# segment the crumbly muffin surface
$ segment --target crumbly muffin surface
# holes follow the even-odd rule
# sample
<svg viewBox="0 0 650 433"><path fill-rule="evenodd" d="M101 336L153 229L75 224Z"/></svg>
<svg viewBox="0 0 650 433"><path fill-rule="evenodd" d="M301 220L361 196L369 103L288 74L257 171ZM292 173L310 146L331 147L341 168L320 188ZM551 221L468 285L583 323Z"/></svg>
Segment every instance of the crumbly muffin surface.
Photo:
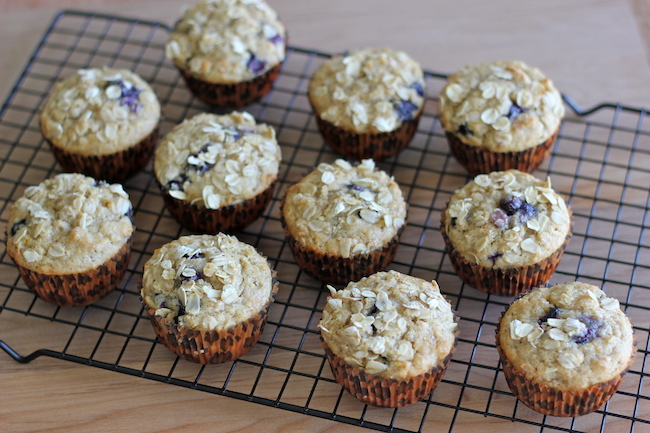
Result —
<svg viewBox="0 0 650 433"><path fill-rule="evenodd" d="M355 166L342 159L337 159L333 164L323 163L299 182L288 189L284 200L282 212L286 227L298 242L324 254L347 258L356 254L365 254L385 246L405 224L407 206L400 189L396 182L382 170L376 170L374 160L367 159Z"/></svg>
<svg viewBox="0 0 650 433"><path fill-rule="evenodd" d="M513 303L502 318L498 338L507 359L528 377L561 389L581 388L607 381L619 375L626 367L634 352L633 333L631 325L616 299L609 297L597 287L589 284L575 282L556 286L538 288Z"/></svg>
<svg viewBox="0 0 650 433"><path fill-rule="evenodd" d="M23 196L15 202L9 215L6 231L7 237L7 249L19 265L34 271L46 274L67 274L84 272L103 264L117 253L133 234L134 228L131 218L132 206L128 196L120 184L110 184L77 173L73 174L60 174L35 186L28 187Z"/></svg>
<svg viewBox="0 0 650 433"><path fill-rule="evenodd" d="M490 268L512 268L529 266L546 258L561 247L571 229L571 214L562 197L553 191L549 180L544 182L528 174L515 170L479 175L452 195L445 212L444 224L447 235L456 250L468 261Z"/></svg>
<svg viewBox="0 0 650 433"><path fill-rule="evenodd" d="M546 78L539 69L518 61L498 61L494 62L467 66L450 76L440 95L440 120L445 130L452 133L464 143L471 146L481 146L493 152L516 152L528 149L543 143L557 131L565 111L560 93L554 86L550 79Z"/></svg>
<svg viewBox="0 0 650 433"><path fill-rule="evenodd" d="M156 315L176 323L180 326L203 330L226 329L244 321L260 311L270 301L273 287L273 277L271 268L266 259L251 246L230 235L220 233L216 235L191 235L181 237L156 250L144 267L141 294L143 301L156 311Z"/></svg>
<svg viewBox="0 0 650 433"><path fill-rule="evenodd" d="M124 150L135 145L148 136L157 127L160 116L160 105L154 92L147 82L134 73L124 69L102 68L80 69L76 74L57 83L48 97L40 116L41 129L46 139L55 145L69 152L85 155L105 155Z"/></svg>
<svg viewBox="0 0 650 433"><path fill-rule="evenodd" d="M215 209L244 201L261 193L277 179L281 155L281 151L275 137L275 129L265 124L257 124L252 116L245 112L234 112L227 115L218 115L203 113L186 120L177 126L163 138L155 153L154 168L156 177L160 184L172 197L210 209Z"/></svg>
<svg viewBox="0 0 650 433"><path fill-rule="evenodd" d="M274 67L285 59L286 31L282 23L278 20L276 12L263 0L211 0L198 3L186 11L176 25L166 46L166 56L178 67L205 81L212 83L227 84L250 80Z"/></svg>
<svg viewBox="0 0 650 433"><path fill-rule="evenodd" d="M411 120L419 114L424 104L424 84L423 71L419 65L404 52L385 49L366 49L354 51L344 56L336 56L328 60L315 72L309 87L309 98L317 114L323 119L341 128L360 133L379 133L390 132L401 126L404 121Z"/></svg>
<svg viewBox="0 0 650 433"><path fill-rule="evenodd" d="M330 286L331 296L328 300L319 325L322 337L334 354L342 358L351 365L363 368L366 372L387 377L402 379L418 375L441 365L453 348L457 326L450 305L441 294L435 281L430 282L394 271L375 273L338 291Z"/></svg>

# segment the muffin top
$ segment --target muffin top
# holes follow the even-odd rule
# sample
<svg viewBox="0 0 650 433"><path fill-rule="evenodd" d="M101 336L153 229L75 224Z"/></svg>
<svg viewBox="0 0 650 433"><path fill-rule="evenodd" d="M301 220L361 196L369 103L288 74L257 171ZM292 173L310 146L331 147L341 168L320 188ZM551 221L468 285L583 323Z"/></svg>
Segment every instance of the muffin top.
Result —
<svg viewBox="0 0 650 433"><path fill-rule="evenodd" d="M393 131L409 120L419 115L424 104L424 81L423 72L419 64L403 52L386 49L366 49L354 51L346 55L331 57L315 73L309 85L309 99L315 111L320 118L341 128L359 133L383 133Z"/></svg>
<svg viewBox="0 0 650 433"><path fill-rule="evenodd" d="M562 198L551 189L550 178L545 182L517 170L480 174L453 194L444 212L444 228L453 246L466 260L488 268L503 269L529 266L546 258L562 246L571 228L571 213Z"/></svg>
<svg viewBox="0 0 650 433"><path fill-rule="evenodd" d="M287 191L282 206L282 213L287 230L301 243L322 254L346 258L358 254L365 254L383 247L392 240L405 224L407 206L400 189L395 180L382 170L375 169L375 162L371 159L367 159L355 166L342 159L338 159L332 164L322 163L313 171L296 184L292 185Z"/></svg>
<svg viewBox="0 0 650 433"><path fill-rule="evenodd" d="M441 293L435 280L430 282L394 271L376 273L357 282L349 283L344 289L337 291L329 285L331 295L323 311L319 325L322 337L334 354L342 358L350 365L362 368L368 373L399 379L416 376L441 365L452 350L456 335L457 325L450 305Z"/></svg>
<svg viewBox="0 0 650 433"><path fill-rule="evenodd" d="M265 124L257 124L253 116L245 112L233 112L227 115L218 115L206 113L199 114L182 122L163 138L155 153L154 166L155 175L162 188L175 198L210 209L215 209L248 200L263 192L277 179L281 155L281 150L275 138L275 129Z"/></svg>
<svg viewBox="0 0 650 433"><path fill-rule="evenodd" d="M114 69L106 68L81 69L75 74L57 83L53 88L40 114L41 129L46 139L58 147L72 153L87 155L106 155L124 150L135 145L144 139L157 127L160 116L160 105L155 94L147 82L131 71L123 69Z"/></svg>
<svg viewBox="0 0 650 433"><path fill-rule="evenodd" d="M625 370L635 350L631 324L621 309L618 300L609 297L596 286L577 282L547 287L538 288L512 303L501 319L498 338L500 345L508 360L527 377L560 389L583 388L615 378Z"/></svg>
<svg viewBox="0 0 650 433"><path fill-rule="evenodd" d="M560 93L549 79L544 76L540 70L518 61L498 61L494 62L467 66L450 76L440 95L439 116L444 129L453 134L464 143L471 146L481 146L490 151L497 152L518 152L540 145L555 134L563 117L565 112Z"/></svg>
<svg viewBox="0 0 650 433"><path fill-rule="evenodd" d="M132 206L128 196L120 184L109 184L78 173L65 173L46 180L37 186L30 186L11 208L6 228L7 249L18 265L43 274L67 274L84 272L102 265L116 254L134 233L134 226L131 220Z"/></svg>
<svg viewBox="0 0 650 433"><path fill-rule="evenodd" d="M176 24L166 46L166 56L180 69L188 72L198 78L211 83L228 84L250 80L266 72L283 61L285 57L286 32L275 11L263 0L211 0L200 2L187 10Z"/></svg>
<svg viewBox="0 0 650 433"><path fill-rule="evenodd" d="M144 266L141 294L144 303L155 310L155 314L174 322L180 326L203 330L224 330L248 319L263 309L271 299L274 283L273 273L267 260L250 245L240 241L234 236L219 233L215 235L195 235L183 236L157 249Z"/></svg>

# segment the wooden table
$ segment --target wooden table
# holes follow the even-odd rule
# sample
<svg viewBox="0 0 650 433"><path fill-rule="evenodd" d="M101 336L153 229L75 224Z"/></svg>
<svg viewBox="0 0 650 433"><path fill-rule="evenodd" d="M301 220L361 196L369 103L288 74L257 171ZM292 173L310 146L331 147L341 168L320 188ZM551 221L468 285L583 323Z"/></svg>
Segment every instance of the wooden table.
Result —
<svg viewBox="0 0 650 433"><path fill-rule="evenodd" d="M299 2L287 0L270 0L289 29L292 45L330 52L369 46L388 46L407 51L427 69L439 72L452 72L465 64L502 58L524 60L539 67L553 79L561 91L569 95L583 108L603 101L616 102L639 107L650 107L650 6L645 1L601 0L549 0L541 2L418 0L403 2L380 0L332 0L325 2ZM66 362L41 358L27 365L19 365L0 352L0 431L34 431L72 432L101 431L217 431L262 432L319 431L359 431L363 429L320 419ZM55 12L63 7L102 12L173 23L178 15L181 1L124 0L109 1L45 0L14 1L0 0L0 99L4 101ZM18 320L16 326L8 325L0 334L9 343L16 342L25 354L46 344L47 330L24 329ZM521 425L486 418L485 431L520 431ZM459 422L453 431L477 431L477 425Z"/></svg>

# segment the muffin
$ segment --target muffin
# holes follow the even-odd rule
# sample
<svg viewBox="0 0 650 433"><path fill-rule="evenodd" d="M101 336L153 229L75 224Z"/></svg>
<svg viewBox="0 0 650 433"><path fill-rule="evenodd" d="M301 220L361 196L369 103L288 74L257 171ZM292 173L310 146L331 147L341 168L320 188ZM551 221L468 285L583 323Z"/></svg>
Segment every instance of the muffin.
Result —
<svg viewBox="0 0 650 433"><path fill-rule="evenodd" d="M233 112L227 115L199 114L179 124L163 138L155 153L154 172L168 210L183 227L195 232L213 233L238 230L248 225L262 214L272 197L278 174L281 157L281 151L275 137L275 129L265 124L257 124L250 114L243 112Z"/></svg>
<svg viewBox="0 0 650 433"><path fill-rule="evenodd" d="M275 274L266 259L251 246L230 235L220 233L216 235L193 235L181 237L159 248L145 264L142 280L141 296L145 311L149 316L155 332L161 342L179 357L204 364L221 363L237 359L250 350L259 340L266 322L268 311L278 290Z"/></svg>
<svg viewBox="0 0 650 433"><path fill-rule="evenodd" d="M549 178L546 182L537 179L531 175L515 170L479 175L453 194L441 215L441 231L451 262L460 278L466 283L488 293L505 296L513 296L537 286L546 284L554 272L571 237L572 215L561 196L552 190Z"/></svg>
<svg viewBox="0 0 650 433"><path fill-rule="evenodd" d="M323 163L297 183L288 188L281 205L281 221L288 244L299 267L312 276L324 282L335 284L344 284L385 269L395 256L400 236L406 224L407 207L398 184L382 170L376 169L373 159L365 159L355 166L344 160L338 159L333 164Z"/></svg>
<svg viewBox="0 0 650 433"><path fill-rule="evenodd" d="M384 407L402 407L410 405L427 396L441 380L454 350L457 333L457 324L450 305L442 295L436 282L430 282L394 271L377 273L347 285L343 290L337 291L329 285L331 294L325 307L319 324L321 340L336 381L360 401L367 404Z"/></svg>
<svg viewBox="0 0 650 433"><path fill-rule="evenodd" d="M40 128L54 155L64 171L82 173L95 178L115 182L121 182L144 168L152 155L158 136L158 127L161 111L159 102L153 90L144 80L134 73L124 69L95 68L80 70L75 74L57 83L48 97L40 114Z"/></svg>
<svg viewBox="0 0 650 433"><path fill-rule="evenodd" d="M564 416L579 416L595 411L615 393L632 361L635 350L632 326L620 307L618 300L609 297L596 286L577 282L547 287L538 288L512 303L502 317L496 332L496 343L508 384L514 395L530 408L545 415Z"/></svg>
<svg viewBox="0 0 650 433"><path fill-rule="evenodd" d="M251 103L268 93L278 75L286 54L286 29L278 19L276 12L263 0L212 0L200 2L187 10L176 24L166 45L166 57L172 61L183 77L189 89L198 99L215 106L238 108Z"/></svg>
<svg viewBox="0 0 650 433"><path fill-rule="evenodd" d="M500 170L516 169L530 173L539 166L549 153L555 141L565 112L561 95L550 80L538 69L517 61L497 61L467 66L451 76L441 92L439 110L440 120L445 131L452 154L473 175Z"/></svg>
<svg viewBox="0 0 650 433"><path fill-rule="evenodd" d="M132 206L127 194L119 184L110 184L76 173L58 175L35 186L30 186L11 208L6 227L6 251L16 265L28 288L45 301L59 306L87 305L101 298L115 288L120 281L129 262L132 239L135 228L131 219Z"/></svg>
<svg viewBox="0 0 650 433"><path fill-rule="evenodd" d="M332 149L348 158L358 159L371 158L378 160L395 155L407 146L415 133L424 104L424 77L420 65L403 52L385 48L359 50L329 59L316 71L310 82L308 96L315 115L318 127L325 141Z"/></svg>

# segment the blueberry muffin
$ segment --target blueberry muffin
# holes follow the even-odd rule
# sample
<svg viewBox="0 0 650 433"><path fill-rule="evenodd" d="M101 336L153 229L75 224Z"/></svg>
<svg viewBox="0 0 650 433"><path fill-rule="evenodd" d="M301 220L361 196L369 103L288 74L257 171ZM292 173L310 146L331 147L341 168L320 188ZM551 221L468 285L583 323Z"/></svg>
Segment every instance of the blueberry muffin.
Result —
<svg viewBox="0 0 650 433"><path fill-rule="evenodd" d="M551 189L550 180L542 181L526 173L514 170L479 175L454 193L441 215L441 230L451 262L460 278L466 283L488 293L506 296L514 296L524 291L547 283L558 265L563 252L571 236L572 214L562 198Z"/></svg>
<svg viewBox="0 0 650 433"><path fill-rule="evenodd" d="M424 77L420 65L403 52L385 48L359 50L329 59L316 71L310 82L308 95L319 129L327 144L337 152L348 158L357 159L371 158L378 160L395 155L407 146L415 133L424 104Z"/></svg>
<svg viewBox="0 0 650 433"><path fill-rule="evenodd" d="M507 381L514 395L531 408L545 415L566 416L579 416L595 411L615 393L631 362L635 349L632 326L615 298L607 297L605 293L597 287L589 284L575 282L536 289L512 303L502 317L497 330L497 346Z"/></svg>
<svg viewBox="0 0 650 433"><path fill-rule="evenodd" d="M250 350L259 340L266 322L268 311L278 290L273 271L266 259L251 246L240 241L233 236L220 233L216 235L194 235L181 237L159 248L145 264L142 280L141 297L147 314L160 341L179 357L204 364L219 363L236 360Z"/></svg>
<svg viewBox="0 0 650 433"><path fill-rule="evenodd" d="M281 204L281 220L286 238L298 266L312 276L324 282L335 284L345 284L386 268L396 254L399 238L406 224L407 207L398 184L386 172L376 169L373 159L367 159L355 165L339 158L333 164L323 163L309 174L288 189Z"/></svg>
<svg viewBox="0 0 650 433"><path fill-rule="evenodd" d="M239 230L248 225L263 213L272 197L278 174L281 157L281 151L275 136L275 129L265 124L258 124L250 114L243 112L233 112L226 115L203 113L186 120L177 126L162 139L154 157L154 171L168 210L183 227L195 232L213 233Z"/></svg>
<svg viewBox="0 0 650 433"><path fill-rule="evenodd" d="M154 92L147 82L129 70L108 68L80 69L76 74L57 83L49 95L40 114L40 128L54 155L64 171L82 173L94 178L115 182L121 182L144 168L152 155L158 136L158 127L161 111L159 102Z"/></svg>
<svg viewBox="0 0 650 433"><path fill-rule="evenodd" d="M363 403L385 407L402 407L416 403L419 399L428 396L442 378L454 350L457 333L457 325L450 305L441 293L435 281L428 281L393 271L376 273L357 282L349 283L344 289L337 291L329 285L331 293L319 324L321 339L336 381Z"/></svg>
<svg viewBox="0 0 650 433"><path fill-rule="evenodd" d="M269 92L286 56L286 31L273 9L263 0L213 0L200 2L188 9L176 24L166 45L166 55L179 70L191 92L199 99L211 105L238 108L253 102Z"/></svg>
<svg viewBox="0 0 650 433"><path fill-rule="evenodd" d="M453 155L473 175L500 170L516 169L530 173L541 164L550 151L558 133L561 121L565 113L561 95L550 80L538 69L519 61L498 61L467 66L450 76L440 95L439 115Z"/></svg>
<svg viewBox="0 0 650 433"><path fill-rule="evenodd" d="M61 306L78 305L87 305L101 298L114 289L121 280L129 262L132 239L135 228L131 219L132 206L127 194L120 184L110 184L76 173L58 175L35 186L28 187L21 198L14 203L9 214L6 230L6 241L7 253L16 264L27 286L45 301Z"/></svg>

